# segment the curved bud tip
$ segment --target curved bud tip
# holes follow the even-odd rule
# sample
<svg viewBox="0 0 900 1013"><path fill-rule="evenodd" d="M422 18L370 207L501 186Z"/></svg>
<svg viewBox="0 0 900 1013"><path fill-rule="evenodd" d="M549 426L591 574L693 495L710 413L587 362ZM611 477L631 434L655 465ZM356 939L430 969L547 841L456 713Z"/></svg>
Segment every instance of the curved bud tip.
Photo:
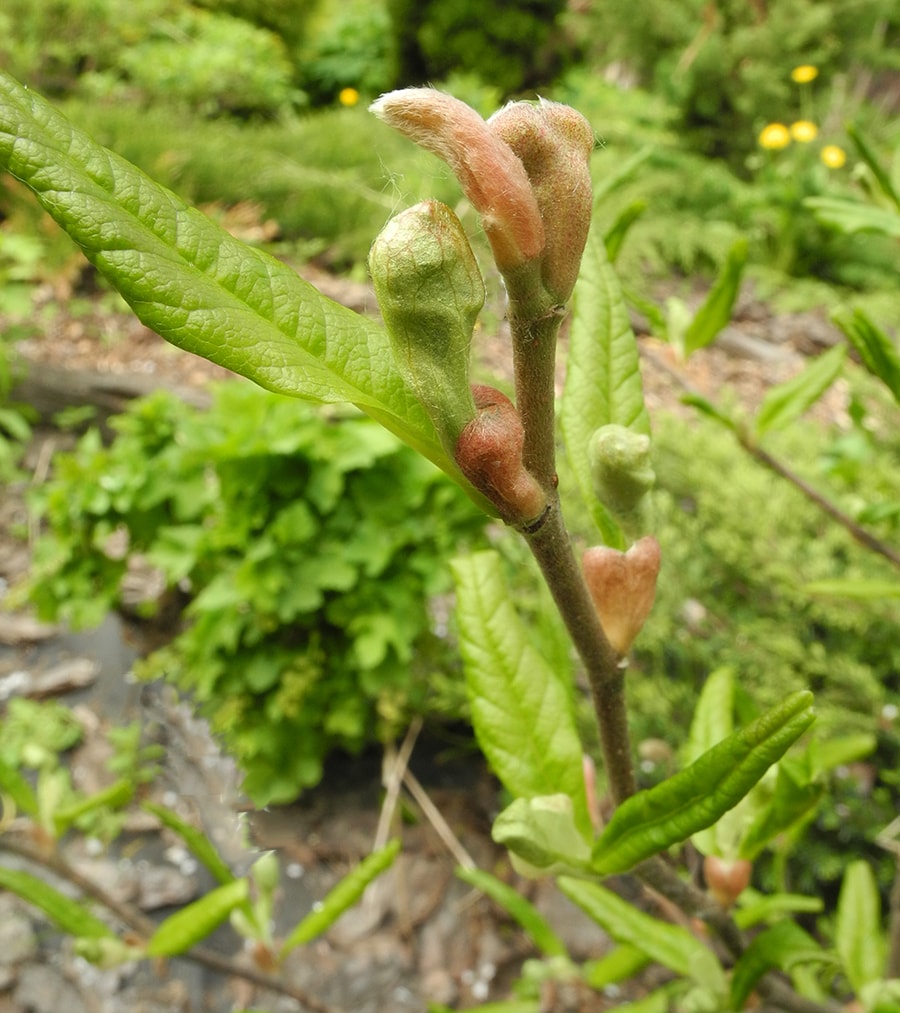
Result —
<svg viewBox="0 0 900 1013"><path fill-rule="evenodd" d="M537 104L515 101L494 114L488 121L488 127L509 146L522 162L535 194L546 234L546 243L541 266L541 273L545 288L561 304L566 302L574 288L589 230L592 208L592 185L588 161L594 146L593 132L587 120L575 110L562 104L542 100Z"/></svg>
<svg viewBox="0 0 900 1013"><path fill-rule="evenodd" d="M651 442L649 436L639 433L617 424L610 424L601 427L595 431L591 438L588 450L594 488L597 497L619 521L630 519L641 504L642 500L655 483L655 475L651 462Z"/></svg>
<svg viewBox="0 0 900 1013"><path fill-rule="evenodd" d="M634 544L626 553L604 546L590 548L583 554L582 567L585 580L603 629L611 645L620 656L625 656L643 626L653 606L661 560L659 543L651 536L646 536Z"/></svg>
<svg viewBox="0 0 900 1013"><path fill-rule="evenodd" d="M386 93L370 106L370 111L389 125L446 162L455 174L465 194L482 217L482 223L501 271L513 269L537 257L545 246L544 228L534 193L523 165L510 148L490 130L481 116L465 103L445 93L429 88L409 88Z"/></svg>
<svg viewBox="0 0 900 1013"><path fill-rule="evenodd" d="M522 459L524 432L521 420L512 402L500 392L488 386L476 385L471 388L478 413L463 430L456 445L455 460L460 469L470 482L496 506L502 518L509 524L528 525L544 514L547 504L546 494L533 476L525 469Z"/></svg>

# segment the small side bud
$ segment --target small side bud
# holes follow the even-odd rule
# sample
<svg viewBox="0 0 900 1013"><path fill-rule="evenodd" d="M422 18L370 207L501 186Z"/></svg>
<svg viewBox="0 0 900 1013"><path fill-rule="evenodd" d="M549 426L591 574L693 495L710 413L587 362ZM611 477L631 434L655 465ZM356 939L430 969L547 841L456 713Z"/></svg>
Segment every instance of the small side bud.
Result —
<svg viewBox="0 0 900 1013"><path fill-rule="evenodd" d="M514 102L495 113L488 121L488 127L509 146L522 162L535 194L546 237L546 243L541 263L541 276L545 288L559 304L565 304L574 288L589 230L592 210L592 186L588 161L594 146L593 132L587 120L575 110L562 104L541 100L538 104Z"/></svg>
<svg viewBox="0 0 900 1013"><path fill-rule="evenodd" d="M542 218L525 168L510 148L490 130L481 116L465 103L449 95L430 88L407 88L385 94L369 107L372 113L422 147L444 160L455 174L465 194L482 217L482 224L501 272L515 268L537 257L544 248L545 240Z"/></svg>
<svg viewBox="0 0 900 1013"><path fill-rule="evenodd" d="M704 876L709 891L713 898L725 908L731 908L749 884L752 874L752 863L746 859L736 859L730 860L709 854L704 860Z"/></svg>
<svg viewBox="0 0 900 1013"><path fill-rule="evenodd" d="M452 209L437 201L426 201L407 209L390 220L371 246L369 265L379 306L401 371L433 421L444 446L452 453L460 434L476 412L468 380L470 348L474 326L485 299L484 282L462 226Z"/></svg>
<svg viewBox="0 0 900 1013"><path fill-rule="evenodd" d="M626 553L604 546L590 548L583 554L582 563L584 577L603 629L611 645L620 656L625 656L643 626L652 608L661 561L660 548L656 538L647 536L635 543Z"/></svg>
<svg viewBox="0 0 900 1013"><path fill-rule="evenodd" d="M637 518L642 501L656 481L650 458L651 441L647 435L637 433L620 425L611 424L598 428L590 439L589 455L595 494L619 522L627 525Z"/></svg>
<svg viewBox="0 0 900 1013"><path fill-rule="evenodd" d="M546 494L533 476L524 467L522 458L524 435L522 422L513 404L505 395L491 387L476 385L471 388L478 413L463 430L456 445L455 460L460 469L470 482L496 506L502 518L509 524L526 525L541 517L547 506Z"/></svg>

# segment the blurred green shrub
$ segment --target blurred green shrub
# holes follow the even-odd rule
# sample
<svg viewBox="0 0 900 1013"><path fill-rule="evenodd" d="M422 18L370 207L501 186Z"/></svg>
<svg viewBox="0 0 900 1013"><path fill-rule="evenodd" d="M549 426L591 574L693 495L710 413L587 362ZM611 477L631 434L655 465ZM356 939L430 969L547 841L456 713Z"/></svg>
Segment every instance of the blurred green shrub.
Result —
<svg viewBox="0 0 900 1013"><path fill-rule="evenodd" d="M593 61L623 60L643 84L665 95L678 110L678 127L691 147L705 155L724 158L739 172L745 172L745 159L753 153L757 131L773 118L773 110L789 109L795 100L790 71L798 65L816 65L827 83L846 73L871 72L897 65L889 45L899 26L896 5L887 0L861 0L853 5L805 0L776 0L763 4L729 0L685 0L656 0L636 5L624 5L613 0L601 0L591 6Z"/></svg>
<svg viewBox="0 0 900 1013"><path fill-rule="evenodd" d="M201 413L162 391L140 401L113 422L118 435L108 449L92 431L71 454L58 456L54 478L35 498L49 531L37 544L30 593L41 614L83 625L97 622L121 601L121 585L130 561L140 557L163 575L167 593L145 612L187 603L184 622L173 639L145 660L143 675L166 677L194 699L245 771L244 791L259 804L290 801L321 777L323 759L333 748L354 751L395 731L411 712L425 713L435 701L431 677L454 666L447 643L433 631L428 602L449 588L446 561L465 541L479 539L485 521L456 486L371 420L344 410L319 411L239 382L218 386L211 410Z"/></svg>
<svg viewBox="0 0 900 1013"><path fill-rule="evenodd" d="M565 0L527 0L514 4L498 0L386 0L398 64L397 86L416 86L445 78L452 73L473 73L508 96L551 81L575 55L561 25L561 17L566 10Z"/></svg>

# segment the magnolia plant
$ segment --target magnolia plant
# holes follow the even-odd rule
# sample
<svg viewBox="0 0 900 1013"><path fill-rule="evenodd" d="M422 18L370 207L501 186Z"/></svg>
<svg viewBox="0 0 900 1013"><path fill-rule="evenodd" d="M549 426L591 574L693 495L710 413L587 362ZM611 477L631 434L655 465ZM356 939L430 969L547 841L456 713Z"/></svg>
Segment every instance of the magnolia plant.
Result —
<svg viewBox="0 0 900 1013"><path fill-rule="evenodd" d="M742 1008L755 991L769 1006L794 1010L826 1009L831 1001L816 972L827 962L819 945L784 914L818 904L813 898L763 897L749 889L753 861L770 841L804 823L820 795L816 779L849 754L814 742L785 756L814 721L811 693L796 692L743 728L734 728L734 672L713 673L699 701L684 769L649 790L638 791L629 732L626 685L629 650L652 608L658 576L666 570L643 507L653 482L649 421L643 398L636 342L601 233L591 230L593 130L579 112L554 102L513 102L486 121L464 103L433 89L407 89L385 95L371 107L375 115L448 163L477 213L506 290L515 396L469 381L472 334L485 297L482 273L462 225L450 207L430 200L400 212L374 241L369 262L384 326L333 303L264 252L244 245L80 131L29 90L0 74L0 165L28 186L149 327L180 347L207 357L277 392L319 402L352 402L443 469L484 510L520 533L536 560L581 661L599 731L604 765L598 778L579 741L571 685L538 653L511 601L497 553L489 551L454 560L459 637L474 729L481 748L512 799L492 830L522 874L550 877L619 943L614 972L602 960L586 979L597 988L657 961L675 973L675 985L655 1002L697 1009ZM576 489L596 525L596 543L577 558L562 513L556 458L560 433ZM560 958L560 943L527 906L487 874L463 874L509 907L549 956ZM664 900L655 910L681 913L673 922L626 903L602 881L629 872ZM705 878L682 876L670 853L689 841L705 858ZM848 943L842 956L859 986L874 988L881 975ZM564 389L559 404L555 386L558 332L571 314ZM216 911L246 904L246 889L231 886ZM609 799L603 824L595 792L600 780ZM143 944L149 955L163 952L155 936ZM870 895L868 880L852 897Z"/></svg>

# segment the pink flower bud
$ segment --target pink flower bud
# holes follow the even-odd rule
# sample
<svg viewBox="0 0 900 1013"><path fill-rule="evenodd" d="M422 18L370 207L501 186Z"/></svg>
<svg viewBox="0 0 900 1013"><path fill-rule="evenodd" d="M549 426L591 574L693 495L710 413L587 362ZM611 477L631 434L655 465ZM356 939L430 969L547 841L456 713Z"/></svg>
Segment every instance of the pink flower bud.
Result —
<svg viewBox="0 0 900 1013"><path fill-rule="evenodd" d="M659 544L655 538L647 535L634 544L626 553L604 546L590 548L583 555L582 564L585 580L602 626L611 645L619 655L625 655L647 619L654 601L661 560Z"/></svg>
<svg viewBox="0 0 900 1013"><path fill-rule="evenodd" d="M510 148L471 107L447 94L428 88L408 88L385 94L369 107L374 114L421 146L444 160L456 175L465 194L482 217L482 223L501 271L510 270L537 257L545 246L544 228L534 192L524 167Z"/></svg>
<svg viewBox="0 0 900 1013"><path fill-rule="evenodd" d="M500 392L488 386L474 385L472 391L477 414L463 430L456 445L455 458L457 465L469 481L494 504L505 521L512 524L528 524L542 515L547 505L546 495L534 477L525 469L522 459L524 432L521 420L512 402Z"/></svg>
<svg viewBox="0 0 900 1013"><path fill-rule="evenodd" d="M538 105L522 102L511 103L493 115L488 122L489 129L506 143L521 160L533 188L544 227L546 242L542 260L542 279L547 290L561 303L565 303L574 288L588 234L592 209L592 187L588 161L594 146L593 132L587 120L576 111L565 105L541 100Z"/></svg>
<svg viewBox="0 0 900 1013"><path fill-rule="evenodd" d="M748 859L736 859L730 860L710 855L704 858L704 876L709 892L718 903L727 908L731 907L749 885L753 867Z"/></svg>

